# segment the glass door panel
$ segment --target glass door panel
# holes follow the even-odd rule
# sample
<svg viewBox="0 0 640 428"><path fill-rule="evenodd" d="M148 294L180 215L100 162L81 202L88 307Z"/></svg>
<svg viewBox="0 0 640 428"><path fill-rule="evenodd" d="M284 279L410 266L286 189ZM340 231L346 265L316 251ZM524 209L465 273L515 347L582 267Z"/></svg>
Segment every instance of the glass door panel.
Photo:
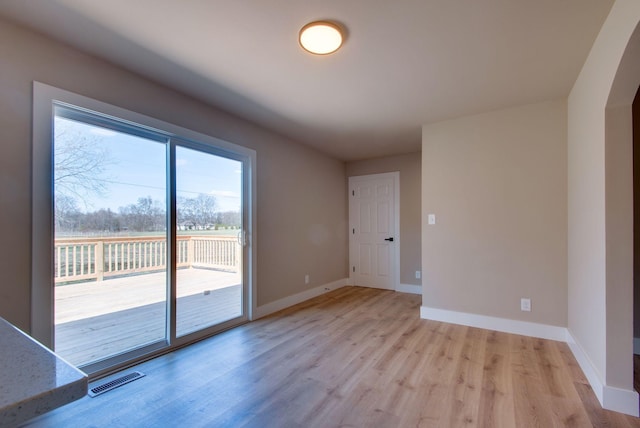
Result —
<svg viewBox="0 0 640 428"><path fill-rule="evenodd" d="M134 135L124 130L120 131L83 121L73 120L73 116L60 110L54 119L54 249L55 351L74 365L84 366L158 342L167 342L167 217L166 208L167 182L166 167L167 151L165 143Z"/></svg>
<svg viewBox="0 0 640 428"><path fill-rule="evenodd" d="M176 337L182 336L243 316L242 251L242 162L213 154L179 146L176 149L176 223L177 234L176 313Z"/></svg>

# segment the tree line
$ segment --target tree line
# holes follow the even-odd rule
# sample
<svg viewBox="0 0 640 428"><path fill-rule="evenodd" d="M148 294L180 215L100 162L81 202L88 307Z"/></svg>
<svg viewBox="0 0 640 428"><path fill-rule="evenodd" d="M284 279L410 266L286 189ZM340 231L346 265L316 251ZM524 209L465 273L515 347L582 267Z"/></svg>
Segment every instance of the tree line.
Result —
<svg viewBox="0 0 640 428"><path fill-rule="evenodd" d="M134 232L154 232L166 230L166 209L164 205L148 196L138 198L137 203L118 208L117 213L109 208L103 208L90 212L84 212L80 210L74 198L63 194L57 194L54 201L55 209L55 225L56 233L85 233L98 232L116 233L125 231ZM204 194L200 194L194 198L179 197L177 201L177 225L179 230L212 230L241 228L241 212L233 211L221 212L217 210L217 204L214 196Z"/></svg>

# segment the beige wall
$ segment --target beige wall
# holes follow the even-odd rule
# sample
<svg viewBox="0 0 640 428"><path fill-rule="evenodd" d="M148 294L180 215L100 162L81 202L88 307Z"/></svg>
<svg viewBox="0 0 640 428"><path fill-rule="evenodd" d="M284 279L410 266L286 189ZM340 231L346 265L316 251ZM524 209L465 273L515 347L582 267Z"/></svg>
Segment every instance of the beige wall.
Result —
<svg viewBox="0 0 640 428"><path fill-rule="evenodd" d="M346 191L344 164L231 115L103 61L79 52L5 21L0 19L0 189L0 234L3 243L0 247L0 315L24 329L29 329L30 311L31 119L32 81L36 80L257 150L258 212L258 294L257 299L259 306L332 281L348 277L347 264L348 249ZM304 274L310 274L310 284L304 285Z"/></svg>
<svg viewBox="0 0 640 428"><path fill-rule="evenodd" d="M508 109L423 126L422 166L423 276L423 305L428 307L561 326L567 324L566 253L566 102L561 100ZM532 312L520 311L521 297L531 298ZM426 216L431 213L436 214L436 225L426 225Z"/></svg>
<svg viewBox="0 0 640 428"><path fill-rule="evenodd" d="M568 326L571 333L590 360L602 384L633 392L632 337L633 303L631 241L632 236L631 195L631 104L640 82L640 44L638 31L629 43L640 19L640 3L636 0L617 0L610 13L569 96L568 109L568 178L569 204L568 208L569 230L568 240L569 256L569 319ZM604 395L605 406L609 406L606 389Z"/></svg>
<svg viewBox="0 0 640 428"><path fill-rule="evenodd" d="M634 240L634 247L633 251L634 263L633 273L634 291L634 338L640 338L640 90L637 91L632 107L633 159L633 200L634 228L633 232Z"/></svg>
<svg viewBox="0 0 640 428"><path fill-rule="evenodd" d="M421 205L421 153L416 153L350 162L346 164L346 177L399 171L400 177L400 284L421 285L421 280L415 278L415 271L421 271L421 223L420 219Z"/></svg>

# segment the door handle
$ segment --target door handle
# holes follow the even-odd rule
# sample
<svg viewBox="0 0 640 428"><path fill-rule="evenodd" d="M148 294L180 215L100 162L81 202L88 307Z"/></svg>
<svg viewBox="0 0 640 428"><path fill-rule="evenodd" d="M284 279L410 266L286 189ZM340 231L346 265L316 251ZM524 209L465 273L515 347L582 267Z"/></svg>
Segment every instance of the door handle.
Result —
<svg viewBox="0 0 640 428"><path fill-rule="evenodd" d="M383 239L386 241L393 242L394 240L394 238L392 237L388 238Z"/></svg>
<svg viewBox="0 0 640 428"><path fill-rule="evenodd" d="M244 230L242 230L238 232L237 237L237 241L240 246L245 247L246 245L246 231Z"/></svg>

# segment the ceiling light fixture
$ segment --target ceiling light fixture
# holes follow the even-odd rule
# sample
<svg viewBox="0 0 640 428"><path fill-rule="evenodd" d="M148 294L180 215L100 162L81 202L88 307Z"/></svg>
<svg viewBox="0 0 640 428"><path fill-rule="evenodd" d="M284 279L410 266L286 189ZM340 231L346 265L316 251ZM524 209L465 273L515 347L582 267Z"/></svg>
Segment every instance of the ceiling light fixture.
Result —
<svg viewBox="0 0 640 428"><path fill-rule="evenodd" d="M311 53L319 55L325 55L330 54L338 50L341 46L343 42L343 34L342 30L337 24L326 21L315 21L303 26L299 34L299 42L303 49Z"/></svg>

